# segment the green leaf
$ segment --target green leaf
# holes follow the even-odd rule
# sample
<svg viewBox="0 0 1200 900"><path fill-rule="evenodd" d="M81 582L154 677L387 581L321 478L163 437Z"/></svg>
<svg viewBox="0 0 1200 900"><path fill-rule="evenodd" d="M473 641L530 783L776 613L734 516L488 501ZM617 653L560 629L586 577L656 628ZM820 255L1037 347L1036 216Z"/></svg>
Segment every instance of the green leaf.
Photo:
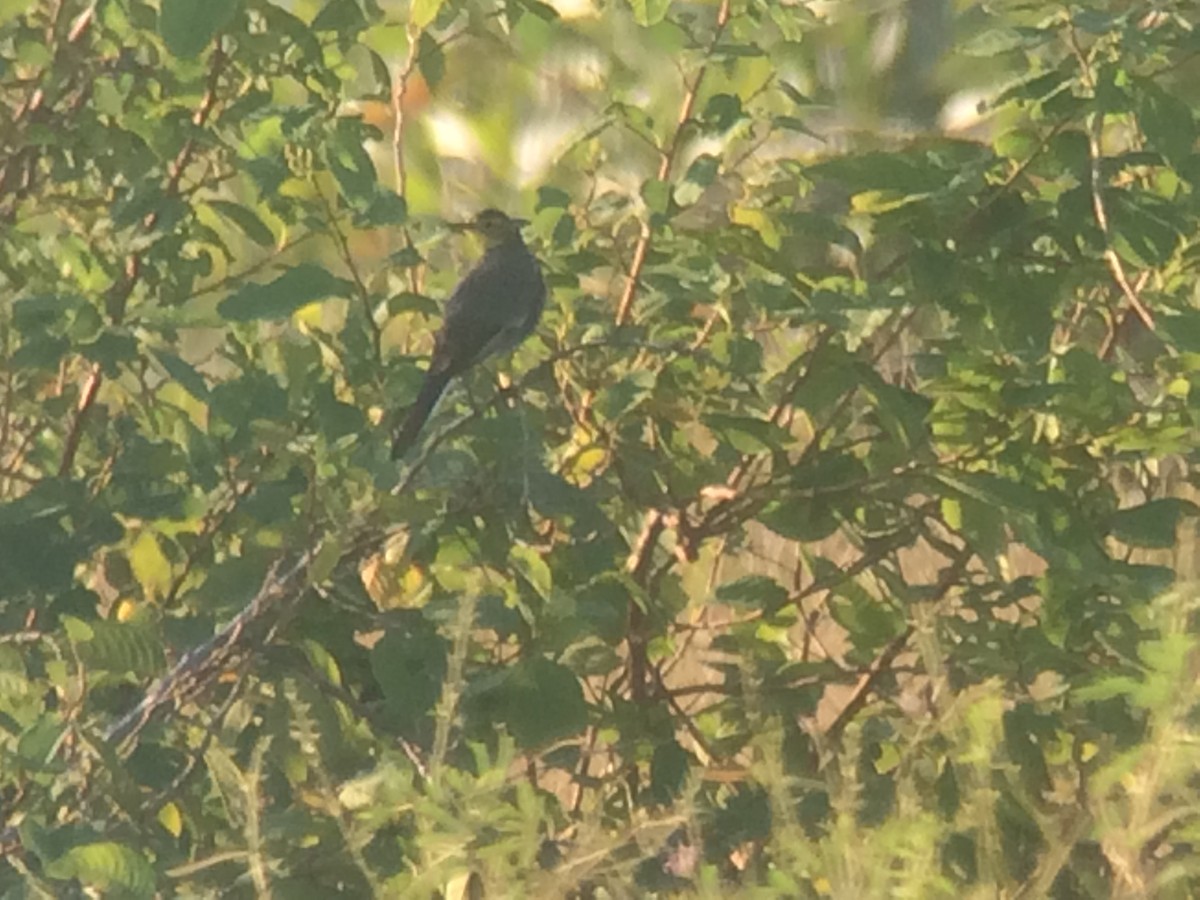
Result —
<svg viewBox="0 0 1200 900"><path fill-rule="evenodd" d="M938 810L947 821L952 821L961 804L961 793L953 762L947 760L941 773L934 784L934 795Z"/></svg>
<svg viewBox="0 0 1200 900"><path fill-rule="evenodd" d="M655 25L662 21L666 16L671 4L671 0L629 0L630 7L633 13L634 18L638 25L645 27Z"/></svg>
<svg viewBox="0 0 1200 900"><path fill-rule="evenodd" d="M1166 337L1177 349L1190 353L1200 353L1200 311L1184 309L1173 315L1163 315L1159 320L1161 329Z"/></svg>
<svg viewBox="0 0 1200 900"><path fill-rule="evenodd" d="M59 743L66 727L58 714L45 714L21 731L15 749L18 759L36 769L42 768L54 753L54 749Z"/></svg>
<svg viewBox="0 0 1200 900"><path fill-rule="evenodd" d="M669 208L671 197L671 189L669 183L658 179L647 179L642 187L642 196L650 213L666 214Z"/></svg>
<svg viewBox="0 0 1200 900"><path fill-rule="evenodd" d="M655 747L650 766L650 791L656 802L666 804L679 795L683 789L690 769L691 758L685 749L677 742L673 740Z"/></svg>
<svg viewBox="0 0 1200 900"><path fill-rule="evenodd" d="M344 196L357 208L374 201L377 196L377 175L374 163L364 146L366 130L361 122L355 119L342 119L338 123L335 133L326 146L326 157L331 171L337 180Z"/></svg>
<svg viewBox="0 0 1200 900"><path fill-rule="evenodd" d="M803 461L802 465L795 466L791 471L788 485L802 491L819 493L827 496L846 491L856 492L868 478L868 472L863 462L851 453L834 454L823 453Z"/></svg>
<svg viewBox="0 0 1200 900"><path fill-rule="evenodd" d="M76 879L87 886L135 897L152 897L155 892L155 878L153 868L143 856L127 846L113 842L97 842L74 847L62 856L48 863L45 868L46 876L56 880Z"/></svg>
<svg viewBox="0 0 1200 900"><path fill-rule="evenodd" d="M1113 595L1121 598L1122 602L1131 606L1147 603L1162 595L1172 587L1179 578L1176 570L1167 566L1131 563L1112 559L1109 564L1113 586Z"/></svg>
<svg viewBox="0 0 1200 900"><path fill-rule="evenodd" d="M290 520L295 516L294 500L305 493L309 488L308 480L300 468L293 468L286 478L260 482L240 506L241 511L263 524L270 524Z"/></svg>
<svg viewBox="0 0 1200 900"><path fill-rule="evenodd" d="M1106 677L1075 689L1071 693L1074 698L1083 701L1100 701L1125 696L1135 696L1142 688L1142 682L1137 678L1125 675Z"/></svg>
<svg viewBox="0 0 1200 900"><path fill-rule="evenodd" d="M53 370L58 368L61 360L72 349L68 338L49 335L40 335L25 342L10 356L9 365L15 370Z"/></svg>
<svg viewBox="0 0 1200 900"><path fill-rule="evenodd" d="M787 498L769 503L760 514L759 521L769 529L782 537L804 542L823 540L833 534L839 526L840 521L833 507L823 498Z"/></svg>
<svg viewBox="0 0 1200 900"><path fill-rule="evenodd" d="M606 575L581 589L578 595L577 608L580 617L590 634L613 645L619 644L625 635L630 602L630 592L625 582L618 575Z"/></svg>
<svg viewBox="0 0 1200 900"><path fill-rule="evenodd" d="M703 423L736 450L741 453L750 454L768 452L779 449L791 443L791 437L787 432L770 422L745 416L711 413L702 417Z"/></svg>
<svg viewBox="0 0 1200 900"><path fill-rule="evenodd" d="M19 16L30 12L31 8L28 0L0 0L0 26L5 25Z"/></svg>
<svg viewBox="0 0 1200 900"><path fill-rule="evenodd" d="M141 349L135 337L128 333L112 331L104 331L91 342L79 348L83 356L100 364L105 374L110 377L116 377L120 374L122 366L141 360Z"/></svg>
<svg viewBox="0 0 1200 900"><path fill-rule="evenodd" d="M379 227L393 227L403 225L407 220L407 205L404 198L389 190L377 189L367 208L355 217L355 225L360 228Z"/></svg>
<svg viewBox="0 0 1200 900"><path fill-rule="evenodd" d="M701 154L693 161L684 177L685 181L691 182L705 188L713 183L719 173L721 162L719 157L709 154Z"/></svg>
<svg viewBox="0 0 1200 900"><path fill-rule="evenodd" d="M958 472L943 468L935 473L935 478L951 490L994 510L1003 511L1012 519L1031 527L1036 527L1035 519L1042 506L1042 498L1033 487L1004 478L988 472Z"/></svg>
<svg viewBox="0 0 1200 900"><path fill-rule="evenodd" d="M785 81L779 81L775 82L780 90L796 105L802 107L806 107L812 105L813 101L805 95L796 87Z"/></svg>
<svg viewBox="0 0 1200 900"><path fill-rule="evenodd" d="M1024 46L1030 38L1015 28L993 27L986 29L964 41L957 49L960 53L969 56L989 58Z"/></svg>
<svg viewBox="0 0 1200 900"><path fill-rule="evenodd" d="M565 209L570 205L571 199L570 193L563 189L546 185L538 187L536 207L539 211L546 208L559 209Z"/></svg>
<svg viewBox="0 0 1200 900"><path fill-rule="evenodd" d="M275 241L273 233L253 211L239 204L220 200L210 200L209 205L220 214L231 221L250 239L261 246L272 246Z"/></svg>
<svg viewBox="0 0 1200 900"><path fill-rule="evenodd" d="M349 296L354 288L350 282L336 277L322 267L312 264L300 264L267 284L250 284L242 287L219 304L218 311L225 319L232 321L248 321L286 317L308 304L332 296Z"/></svg>
<svg viewBox="0 0 1200 900"><path fill-rule="evenodd" d="M731 59L758 58L764 56L765 52L762 47L755 44L741 43L727 43L723 42L716 45L713 49L713 59Z"/></svg>
<svg viewBox="0 0 1200 900"><path fill-rule="evenodd" d="M541 597L548 598L552 588L552 574L541 553L531 547L519 544L513 546L510 551L511 560L514 567Z"/></svg>
<svg viewBox="0 0 1200 900"><path fill-rule="evenodd" d="M164 553L158 537L152 529L143 529L140 535L134 540L127 553L128 560L134 577L141 586L146 595L152 597L161 597L169 587L172 579L172 567L170 561Z"/></svg>
<svg viewBox="0 0 1200 900"><path fill-rule="evenodd" d="M835 158L810 166L806 171L807 177L818 180L828 177L840 182L855 193L869 190L892 191L904 196L922 195L945 188L950 173L930 159L913 154L908 156L897 153L872 152Z"/></svg>
<svg viewBox="0 0 1200 900"><path fill-rule="evenodd" d="M788 593L775 579L762 575L752 575L743 577L719 587L716 593L717 600L723 603L745 607L769 613L778 609L788 600Z"/></svg>
<svg viewBox="0 0 1200 900"><path fill-rule="evenodd" d="M595 407L597 414L603 419L611 420L627 414L640 404L653 390L656 379L654 373L649 371L632 371L620 380L605 389L597 399Z"/></svg>
<svg viewBox="0 0 1200 900"><path fill-rule="evenodd" d="M1164 498L1150 501L1142 505L1118 511L1110 521L1110 534L1127 544L1134 546L1165 549L1175 546L1177 528L1182 518L1200 515L1200 507L1186 500L1175 498Z"/></svg>
<svg viewBox="0 0 1200 900"><path fill-rule="evenodd" d="M424 29L435 20L445 0L412 0L410 7L410 23L418 29Z"/></svg>
<svg viewBox="0 0 1200 900"><path fill-rule="evenodd" d="M448 648L444 639L423 619L413 617L388 630L370 651L370 668L384 696L389 711L403 728L414 728L428 715L440 697L447 669Z"/></svg>
<svg viewBox="0 0 1200 900"><path fill-rule="evenodd" d="M441 304L434 298L408 291L404 291L388 298L386 305L387 312L391 315L410 312L418 312L424 315L433 316L439 315L441 311Z"/></svg>
<svg viewBox="0 0 1200 900"><path fill-rule="evenodd" d="M414 247L405 247L387 256L390 265L399 268L409 268L417 266L421 264L425 261L419 251Z"/></svg>
<svg viewBox="0 0 1200 900"><path fill-rule="evenodd" d="M160 33L168 50L177 57L188 58L197 56L230 21L241 5L241 0L162 0L159 22Z"/></svg>
<svg viewBox="0 0 1200 900"><path fill-rule="evenodd" d="M86 303L82 298L72 295L42 294L18 300L12 306L12 321L17 330L24 334L31 336L39 335L46 329L56 326Z"/></svg>
<svg viewBox="0 0 1200 900"><path fill-rule="evenodd" d="M78 650L80 657L91 670L122 676L130 676L141 679L159 674L165 666L161 635L149 625L141 622L120 622L105 620L95 620L85 623L75 620L76 632L85 624L88 630L86 639L78 640ZM63 616L65 624L75 617Z"/></svg>
<svg viewBox="0 0 1200 900"><path fill-rule="evenodd" d="M1109 191L1105 193L1114 234L1114 249L1127 261L1138 266L1153 267L1165 264L1170 260L1184 238L1180 231L1180 225L1175 219L1175 210L1170 202L1145 192L1121 191Z"/></svg>
<svg viewBox="0 0 1200 900"><path fill-rule="evenodd" d="M208 383L200 372L180 357L168 351L155 349L150 351L151 355L160 363L170 376L194 398L203 402L207 402L209 395Z"/></svg>
<svg viewBox="0 0 1200 900"><path fill-rule="evenodd" d="M830 603L830 611L834 620L849 632L850 639L856 648L871 652L901 634L905 626L904 617L895 607L869 594L856 583L848 582L837 587L833 598Z"/></svg>
<svg viewBox="0 0 1200 900"><path fill-rule="evenodd" d="M392 87L392 76L388 64L378 52L370 48L366 48L375 82L375 92L377 97L386 98Z"/></svg>
<svg viewBox="0 0 1200 900"><path fill-rule="evenodd" d="M518 744L525 749L540 747L560 738L578 733L587 722L587 706L578 680L571 670L551 660L539 656L519 663L508 672L502 685L496 691L496 711Z"/></svg>
<svg viewBox="0 0 1200 900"><path fill-rule="evenodd" d="M708 126L717 131L726 131L744 116L741 100L737 95L720 93L710 97L704 110L702 118Z"/></svg>
<svg viewBox="0 0 1200 900"><path fill-rule="evenodd" d="M19 596L28 590L65 591L72 582L75 564L93 547L119 540L124 530L106 513L88 505L88 501L77 486L46 478L20 498L0 504L0 595Z"/></svg>
<svg viewBox="0 0 1200 900"><path fill-rule="evenodd" d="M417 67L431 89L436 87L442 80L445 70L445 58L440 44L429 32L422 32L418 45Z"/></svg>
<svg viewBox="0 0 1200 900"><path fill-rule="evenodd" d="M906 448L914 449L924 446L929 441L928 416L933 403L925 396L879 380L872 379L863 389L874 399L880 422L887 431L903 443Z"/></svg>
<svg viewBox="0 0 1200 900"><path fill-rule="evenodd" d="M368 23L357 0L330 0L313 20L311 27L313 31L333 31L343 38L351 37L366 28Z"/></svg>
<svg viewBox="0 0 1200 900"><path fill-rule="evenodd" d="M1172 162L1183 160L1190 154L1197 135L1196 123L1191 107L1180 98L1167 92L1156 83L1147 79L1138 79L1133 83L1137 89L1137 120L1152 150L1156 150Z"/></svg>

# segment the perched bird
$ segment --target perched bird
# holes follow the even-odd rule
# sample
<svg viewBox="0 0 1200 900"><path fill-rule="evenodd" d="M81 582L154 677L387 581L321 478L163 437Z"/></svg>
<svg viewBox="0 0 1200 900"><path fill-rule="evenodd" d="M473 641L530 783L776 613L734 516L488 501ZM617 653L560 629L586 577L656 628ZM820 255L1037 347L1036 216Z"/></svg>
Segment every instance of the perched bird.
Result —
<svg viewBox="0 0 1200 900"><path fill-rule="evenodd" d="M514 219L495 209L484 209L470 222L451 226L458 230L474 230L482 236L487 246L484 256L456 287L446 305L442 327L436 337L432 359L417 397L394 436L391 457L398 460L411 448L429 416L451 380L489 356L513 349L533 331L544 307L546 291L538 262L524 242L519 229L526 220Z"/></svg>

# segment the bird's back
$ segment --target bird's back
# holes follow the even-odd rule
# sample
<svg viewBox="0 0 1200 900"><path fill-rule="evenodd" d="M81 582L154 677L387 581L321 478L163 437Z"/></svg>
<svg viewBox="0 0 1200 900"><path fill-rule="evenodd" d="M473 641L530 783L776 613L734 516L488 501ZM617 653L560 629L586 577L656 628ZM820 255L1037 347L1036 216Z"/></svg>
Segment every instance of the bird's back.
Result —
<svg viewBox="0 0 1200 900"><path fill-rule="evenodd" d="M439 350L454 348L452 374L461 372L487 357L513 348L534 329L544 306L546 291L537 260L518 237L490 248L457 287L447 303L442 333L439 337Z"/></svg>

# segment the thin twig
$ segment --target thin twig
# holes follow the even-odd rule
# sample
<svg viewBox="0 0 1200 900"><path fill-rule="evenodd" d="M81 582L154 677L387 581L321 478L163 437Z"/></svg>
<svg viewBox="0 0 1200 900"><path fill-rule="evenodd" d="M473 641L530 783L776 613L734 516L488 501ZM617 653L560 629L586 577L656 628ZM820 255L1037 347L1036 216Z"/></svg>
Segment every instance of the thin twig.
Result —
<svg viewBox="0 0 1200 900"><path fill-rule="evenodd" d="M1090 190L1094 217L1104 240L1104 259L1115 282L1131 308L1148 330L1155 331L1155 324L1153 316L1143 303L1127 275L1122 262L1114 247L1111 227L1103 195L1103 152L1102 143L1105 115L1103 109L1097 108L1089 117L1088 137L1090 172ZM1081 80L1092 92L1093 99L1098 101L1097 85L1088 59L1079 45L1073 24L1068 21L1067 28L1068 42L1080 66Z"/></svg>
<svg viewBox="0 0 1200 900"><path fill-rule="evenodd" d="M392 89L393 123L392 146L396 193L407 202L407 169L404 151L404 140L407 118L404 106L404 96L417 61L421 31L410 23L407 30L408 48L406 59L400 71L397 75ZM420 293L420 280L417 266L409 266L407 270L410 290L414 293ZM407 249L413 249L414 243L410 229L406 225L401 228L401 234Z"/></svg>
<svg viewBox="0 0 1200 900"><path fill-rule="evenodd" d="M416 64L421 30L410 23L407 30L408 48L405 62L397 74L392 88L391 97L393 112L393 129L392 140L393 162L396 190L401 197L406 197L407 179L407 171L403 145L406 121L403 99L408 87L408 83Z"/></svg>
<svg viewBox="0 0 1200 900"><path fill-rule="evenodd" d="M631 597L628 606L628 622L626 636L629 653L627 668L630 694L634 703L644 703L647 698L649 664L647 656L647 615L637 597ZM651 509L646 514L641 532L635 542L626 563L626 571L639 588L646 589L654 551L665 528L664 515L658 510ZM632 789L636 776L636 770L630 770L630 783Z"/></svg>
<svg viewBox="0 0 1200 900"><path fill-rule="evenodd" d="M363 308L363 313L372 337L372 347L377 362L381 364L383 360L382 343L382 329L375 318L370 292L359 270L350 247L349 240L339 224L336 212L315 178L313 181L314 189L322 204L329 227L333 234L343 261L351 275L357 295Z"/></svg>
<svg viewBox="0 0 1200 900"><path fill-rule="evenodd" d="M707 59L699 68L685 94L679 113L675 129L667 147L660 151L660 162L656 177L661 183L668 180L680 149L684 132L691 119L699 91L708 69ZM615 322L618 327L627 323L636 297L641 276L652 243L653 233L648 220L643 222L641 231L626 278L626 283L616 311ZM730 0L722 0L717 13L715 32L710 42L706 56L710 57L719 41L730 18Z"/></svg>
<svg viewBox="0 0 1200 900"><path fill-rule="evenodd" d="M82 437L82 425L95 400L103 380L103 372L100 363L94 363L83 389L69 428L58 472L59 477L65 477L70 471Z"/></svg>

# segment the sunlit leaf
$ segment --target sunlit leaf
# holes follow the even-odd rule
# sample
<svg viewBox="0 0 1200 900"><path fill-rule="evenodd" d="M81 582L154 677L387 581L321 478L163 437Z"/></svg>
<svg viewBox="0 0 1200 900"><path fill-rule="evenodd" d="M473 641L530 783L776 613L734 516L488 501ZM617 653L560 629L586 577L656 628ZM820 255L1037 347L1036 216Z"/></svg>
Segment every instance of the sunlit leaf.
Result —
<svg viewBox="0 0 1200 900"><path fill-rule="evenodd" d="M311 264L302 264L292 268L267 284L247 284L221 302L218 309L222 316L233 321L244 321L286 317L307 304L333 296L349 296L353 289L350 282L333 276L327 269Z"/></svg>
<svg viewBox="0 0 1200 900"><path fill-rule="evenodd" d="M105 890L115 890L132 897L152 897L155 892L154 870L144 856L127 846L113 842L97 842L75 846L62 856L46 863L46 875L55 880L76 879L84 884Z"/></svg>
<svg viewBox="0 0 1200 900"><path fill-rule="evenodd" d="M644 27L654 25L662 21L666 16L671 4L671 0L628 0L631 9L636 23Z"/></svg>
<svg viewBox="0 0 1200 900"><path fill-rule="evenodd" d="M410 13L410 20L415 27L423 29L432 23L446 0L411 0Z"/></svg>
<svg viewBox="0 0 1200 900"><path fill-rule="evenodd" d="M263 246L271 246L275 239L273 233L253 211L242 205L226 201L214 200L209 203L216 210L235 224L250 239Z"/></svg>

